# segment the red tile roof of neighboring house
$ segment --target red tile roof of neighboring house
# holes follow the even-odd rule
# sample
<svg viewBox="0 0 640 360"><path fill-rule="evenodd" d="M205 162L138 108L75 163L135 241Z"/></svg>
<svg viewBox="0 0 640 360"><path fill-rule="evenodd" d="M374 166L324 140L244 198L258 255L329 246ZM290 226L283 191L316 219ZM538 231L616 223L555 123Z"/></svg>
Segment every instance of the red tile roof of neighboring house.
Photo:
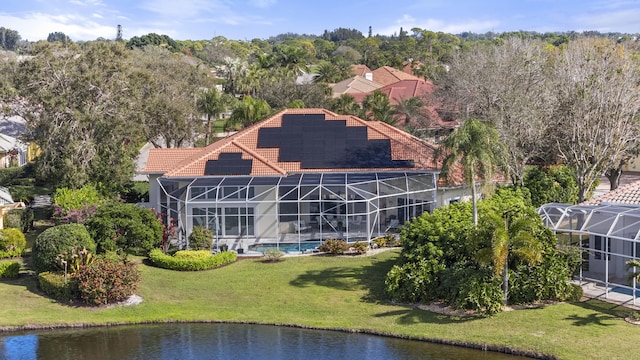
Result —
<svg viewBox="0 0 640 360"><path fill-rule="evenodd" d="M178 149L151 149L147 166L141 171L147 173L162 173L169 177L181 177L204 176L207 160L219 160L220 153L241 153L241 160L252 160L250 175L254 176L283 175L288 173L311 172L358 171L411 170L438 170L439 166L433 160L436 147L418 138L385 123L365 121L357 117L348 115L339 115L325 109L287 109L276 114L271 117L226 138L220 140L204 148ZM413 167L404 168L336 169L303 168L300 161L279 161L279 155L280 149L276 147L258 147L258 134L260 129L267 128L280 128L284 114L314 115L319 114L324 116L325 121L344 121L347 127L366 127L367 140L390 140L392 160L408 160L413 161Z"/></svg>
<svg viewBox="0 0 640 360"><path fill-rule="evenodd" d="M367 93L383 87L383 85L372 81L368 80L361 76L355 76L332 85L332 89L333 97L340 97L342 94Z"/></svg>
<svg viewBox="0 0 640 360"><path fill-rule="evenodd" d="M432 82L417 78L409 80L401 80L377 89L386 95L392 105L396 105L404 100L412 97L416 97L429 101L436 88ZM429 116L429 121L428 128L436 129L443 128L455 128L460 124L456 121L443 121L437 111L437 107L428 103L425 108ZM366 93L350 93L358 103L361 103L365 97L374 91ZM397 125L402 126L406 125L399 121ZM422 126L420 123L416 125Z"/></svg>
<svg viewBox="0 0 640 360"><path fill-rule="evenodd" d="M381 84L386 85L392 84L402 80L422 80L415 76L389 66L383 66L373 71L373 81Z"/></svg>
<svg viewBox="0 0 640 360"><path fill-rule="evenodd" d="M366 73L372 73L372 71L368 66L361 64L355 64L351 66L352 71L355 75L364 77Z"/></svg>
<svg viewBox="0 0 640 360"><path fill-rule="evenodd" d="M581 205L600 205L605 203L612 204L621 204L640 205L640 181L637 181L620 186L616 189L595 197L580 204Z"/></svg>

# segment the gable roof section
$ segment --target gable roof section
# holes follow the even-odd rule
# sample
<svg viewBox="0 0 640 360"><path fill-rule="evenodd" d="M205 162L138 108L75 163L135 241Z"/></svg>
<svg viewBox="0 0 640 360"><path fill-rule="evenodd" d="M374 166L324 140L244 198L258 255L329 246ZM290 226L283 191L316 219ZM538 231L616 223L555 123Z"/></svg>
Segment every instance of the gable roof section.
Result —
<svg viewBox="0 0 640 360"><path fill-rule="evenodd" d="M373 71L373 81L385 85L393 84L402 80L422 80L415 76L389 66L383 66Z"/></svg>
<svg viewBox="0 0 640 360"><path fill-rule="evenodd" d="M144 173L158 173L162 174L168 171L185 160L201 152L203 148L153 148L149 150L149 154L147 162L144 168L139 172Z"/></svg>
<svg viewBox="0 0 640 360"><path fill-rule="evenodd" d="M361 76L355 76L332 85L332 95L334 98L344 94L367 93L383 87L383 85L372 81L368 80Z"/></svg>
<svg viewBox="0 0 640 360"><path fill-rule="evenodd" d="M593 205L616 204L621 204L640 205L640 180L621 186L614 190L593 198L582 203L579 205Z"/></svg>
<svg viewBox="0 0 640 360"><path fill-rule="evenodd" d="M287 109L235 134L220 140L204 148L190 149L151 149L147 165L142 171L146 173L163 170L166 177L181 177L204 176L206 165L210 160L220 160L220 154L225 158L230 154L241 153L240 160L251 160L251 172L245 175L259 176L284 175L289 173L310 172L408 170L428 170L437 171L438 167L433 162L435 147L422 140L384 123L366 121L351 115L339 115L325 109ZM341 151L357 141L361 145L363 141L375 151L375 161L380 161L379 165L371 166L371 160L364 161L364 166L348 167L349 164L360 164L349 160L360 160L354 151ZM260 138L260 133L286 131L271 137L265 142L264 138ZM342 159L334 167L323 167L327 161ZM301 131L307 135L305 142L298 134L290 131ZM380 153L380 146L389 149L388 154ZM286 145L273 144L284 140ZM313 157L314 153L320 154L318 159ZM341 161L346 157L352 157L346 161ZM366 145L357 149L367 149Z"/></svg>
<svg viewBox="0 0 640 360"><path fill-rule="evenodd" d="M355 75L364 77L366 73L372 73L372 70L367 66L363 64L355 64L351 66L351 69L352 71Z"/></svg>

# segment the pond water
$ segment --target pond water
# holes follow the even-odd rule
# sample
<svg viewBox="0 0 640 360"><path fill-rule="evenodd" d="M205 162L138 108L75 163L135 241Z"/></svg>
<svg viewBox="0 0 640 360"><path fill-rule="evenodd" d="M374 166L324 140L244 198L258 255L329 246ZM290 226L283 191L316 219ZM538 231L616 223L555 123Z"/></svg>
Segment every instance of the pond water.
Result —
<svg viewBox="0 0 640 360"><path fill-rule="evenodd" d="M423 342L360 334L259 325L233 324L214 324L197 323L185 324L140 325L99 328L54 330L0 334L0 359L14 360L47 359L155 359L311 359L315 360L332 359L491 359L523 359L515 356Z"/></svg>

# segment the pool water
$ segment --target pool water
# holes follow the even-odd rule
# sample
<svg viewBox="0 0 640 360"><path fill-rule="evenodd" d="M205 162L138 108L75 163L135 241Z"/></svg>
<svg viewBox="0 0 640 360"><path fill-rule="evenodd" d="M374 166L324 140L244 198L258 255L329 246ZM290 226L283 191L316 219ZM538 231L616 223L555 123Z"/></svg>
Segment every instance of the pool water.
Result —
<svg viewBox="0 0 640 360"><path fill-rule="evenodd" d="M305 252L312 251L321 245L322 241L316 240L312 240L308 241L304 241L299 243L278 243L280 244L273 243L255 244L249 245L248 250L251 251L261 252L263 253L267 250L274 249L278 249L286 253L299 252Z"/></svg>

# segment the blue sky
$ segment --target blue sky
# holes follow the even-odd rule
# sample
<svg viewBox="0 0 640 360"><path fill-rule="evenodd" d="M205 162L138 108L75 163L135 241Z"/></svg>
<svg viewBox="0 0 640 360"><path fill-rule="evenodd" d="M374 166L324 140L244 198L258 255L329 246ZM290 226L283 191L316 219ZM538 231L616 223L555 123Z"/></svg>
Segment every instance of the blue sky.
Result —
<svg viewBox="0 0 640 360"><path fill-rule="evenodd" d="M481 33L526 30L542 32L553 31L586 31L640 33L640 0L419 0L415 1L337 0L136 0L2 0L0 6L0 25L18 31L23 39L34 41L47 38L48 33L62 31L75 41L101 38L115 38L117 24L122 25L124 39L153 32L168 35L177 40L201 40L221 36L237 40L263 39L287 32L321 35L325 29L332 30L341 27L357 29L366 35L371 25L374 34L390 35L398 32L401 27L408 31L414 27L457 34L466 31Z"/></svg>

